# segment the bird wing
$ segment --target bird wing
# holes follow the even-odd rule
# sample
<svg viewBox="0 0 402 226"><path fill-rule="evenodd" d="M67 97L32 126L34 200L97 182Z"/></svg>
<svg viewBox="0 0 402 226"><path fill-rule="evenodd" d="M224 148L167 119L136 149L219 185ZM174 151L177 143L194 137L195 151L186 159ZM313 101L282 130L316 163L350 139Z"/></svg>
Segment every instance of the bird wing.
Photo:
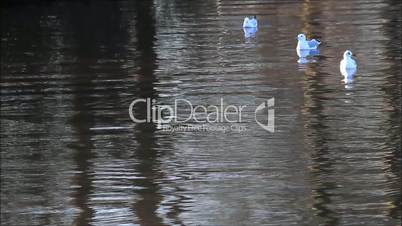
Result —
<svg viewBox="0 0 402 226"><path fill-rule="evenodd" d="M250 20L252 27L257 27L258 25L258 23L256 19L251 19L253 20Z"/></svg>
<svg viewBox="0 0 402 226"><path fill-rule="evenodd" d="M315 39L311 39L313 40L308 41L308 44L310 48L314 48L318 47L321 43L321 42Z"/></svg>
<svg viewBox="0 0 402 226"><path fill-rule="evenodd" d="M249 18L247 17L246 16L243 23L243 27L247 27L248 26Z"/></svg>
<svg viewBox="0 0 402 226"><path fill-rule="evenodd" d="M352 59L352 62L355 68L357 67L357 64L356 60Z"/></svg>

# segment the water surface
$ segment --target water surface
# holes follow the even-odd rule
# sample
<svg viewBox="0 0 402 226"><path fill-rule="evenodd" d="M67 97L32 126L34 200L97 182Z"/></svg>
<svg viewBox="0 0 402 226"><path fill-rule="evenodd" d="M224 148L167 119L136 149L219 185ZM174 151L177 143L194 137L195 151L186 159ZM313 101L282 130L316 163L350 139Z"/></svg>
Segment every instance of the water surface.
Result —
<svg viewBox="0 0 402 226"><path fill-rule="evenodd" d="M400 119L401 93L401 2L389 0L363 1L239 1L219 0L213 1L156 0L152 1L49 1L27 4L13 4L2 8L1 65L1 225L9 225L258 225L401 225L401 123ZM129 119L128 106L135 98L154 98L161 103L172 103L176 97L186 99L195 104L216 104L222 98L235 105L257 105L258 100L275 97L276 130L273 134L264 130L251 120L241 123L249 129L245 132L165 132L152 123L135 124ZM305 64L299 64L295 49L296 35L301 32L323 41L319 55L309 58ZM345 49L351 49L357 56L359 67L352 84L345 84L337 66ZM244 15L257 15L261 26L256 34L246 38L241 26ZM145 107L136 110L138 117L146 114ZM247 112L246 117L253 119L253 112Z"/></svg>

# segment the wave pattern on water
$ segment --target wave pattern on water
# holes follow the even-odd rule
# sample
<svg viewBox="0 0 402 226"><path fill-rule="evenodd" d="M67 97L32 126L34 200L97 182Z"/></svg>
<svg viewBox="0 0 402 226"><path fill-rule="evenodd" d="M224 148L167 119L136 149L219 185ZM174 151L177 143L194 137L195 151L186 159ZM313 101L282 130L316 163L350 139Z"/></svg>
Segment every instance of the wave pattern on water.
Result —
<svg viewBox="0 0 402 226"><path fill-rule="evenodd" d="M14 5L1 10L4 20L1 37L2 55L1 94L1 225L307 225L399 225L401 221L401 145L400 97L401 53L401 2L389 0L363 1L277 1L246 1L212 0L192 2L180 0L155 0L88 3L56 1L38 4ZM276 133L269 133L254 123L254 112L246 111L246 132L165 132L152 123L135 124L129 119L128 106L135 98L155 98L158 103L170 104L178 97L191 101L194 105L217 104L222 97L228 104L257 106L261 100L275 97ZM299 64L295 49L296 35L301 32L323 41L319 54L306 64ZM338 66L344 49L350 49L357 54L359 68L353 84L344 84ZM245 37L241 24L244 16L257 15L261 26L254 37ZM141 106L135 114L145 116L145 110ZM183 118L188 111L179 111ZM218 123L224 127L230 123Z"/></svg>

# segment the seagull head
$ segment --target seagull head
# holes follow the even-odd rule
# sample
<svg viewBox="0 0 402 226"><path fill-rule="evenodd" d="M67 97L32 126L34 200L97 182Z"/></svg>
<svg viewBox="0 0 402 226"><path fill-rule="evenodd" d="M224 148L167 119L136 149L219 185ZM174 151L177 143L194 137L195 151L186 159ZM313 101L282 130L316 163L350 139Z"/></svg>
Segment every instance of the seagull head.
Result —
<svg viewBox="0 0 402 226"><path fill-rule="evenodd" d="M306 40L306 36L303 34L299 34L297 37L297 38L299 41L303 41Z"/></svg>
<svg viewBox="0 0 402 226"><path fill-rule="evenodd" d="M353 54L350 50L346 50L343 55L344 58L352 58Z"/></svg>

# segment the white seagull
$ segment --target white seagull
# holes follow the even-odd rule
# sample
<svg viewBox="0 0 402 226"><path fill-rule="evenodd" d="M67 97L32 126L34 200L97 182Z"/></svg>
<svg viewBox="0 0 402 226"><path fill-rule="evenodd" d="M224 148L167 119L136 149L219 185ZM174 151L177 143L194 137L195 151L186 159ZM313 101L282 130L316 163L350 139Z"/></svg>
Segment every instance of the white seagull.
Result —
<svg viewBox="0 0 402 226"><path fill-rule="evenodd" d="M258 22L256 16L251 17L253 18L245 17L243 24L243 28L257 28L258 26Z"/></svg>
<svg viewBox="0 0 402 226"><path fill-rule="evenodd" d="M357 69L357 65L356 61L352 58L353 55L351 51L350 50L346 50L343 55L343 58L340 63L340 69L341 73L344 77L344 81L345 83L349 83L353 82L354 78L354 74L356 73Z"/></svg>
<svg viewBox="0 0 402 226"><path fill-rule="evenodd" d="M303 34L299 34L297 37L298 41L297 48L295 49L300 50L306 50L317 49L321 42L315 39L309 40L307 40L305 35Z"/></svg>
<svg viewBox="0 0 402 226"><path fill-rule="evenodd" d="M348 69L355 69L357 68L357 64L355 60L352 57L353 55L351 51L350 50L346 50L343 55L343 58L340 63L340 67L341 73L342 73Z"/></svg>

